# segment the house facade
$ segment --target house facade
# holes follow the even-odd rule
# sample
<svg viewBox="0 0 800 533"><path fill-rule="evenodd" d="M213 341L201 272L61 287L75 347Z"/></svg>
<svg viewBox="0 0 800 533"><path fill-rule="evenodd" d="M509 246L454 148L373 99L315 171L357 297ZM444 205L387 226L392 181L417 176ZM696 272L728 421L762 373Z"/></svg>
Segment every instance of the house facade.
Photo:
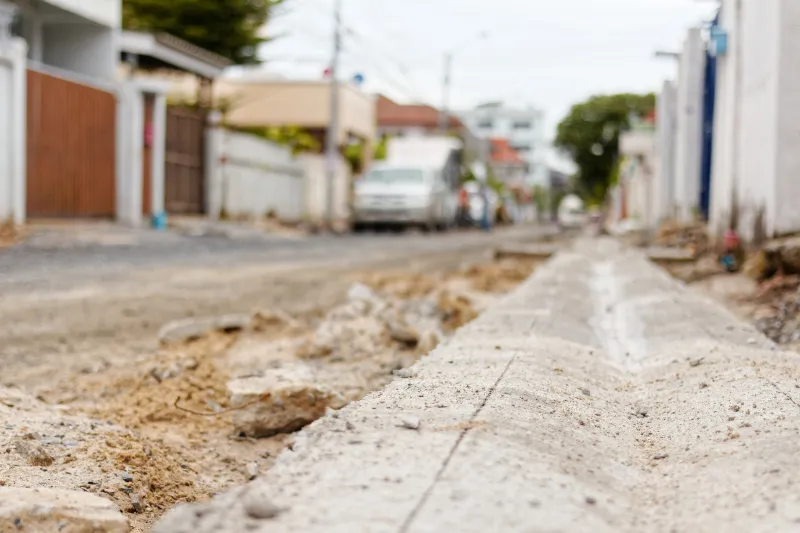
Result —
<svg viewBox="0 0 800 533"><path fill-rule="evenodd" d="M527 163L513 147L508 139L496 138L490 138L491 145L490 166L495 178L507 185L510 188L522 188L526 185L527 167Z"/></svg>
<svg viewBox="0 0 800 533"><path fill-rule="evenodd" d="M508 139L511 148L515 150L528 166L527 182L531 185L539 185L548 188L547 145L545 131L544 113L540 110L531 107L527 108L513 108L499 102L494 102L481 105L473 109L459 113L460 119L477 135L484 138Z"/></svg>
<svg viewBox="0 0 800 533"><path fill-rule="evenodd" d="M121 24L121 0L13 0L18 7L13 32L28 43L28 57L31 67L42 64L94 80L113 82L116 76L116 67L118 60L118 41Z"/></svg>
<svg viewBox="0 0 800 533"><path fill-rule="evenodd" d="M377 95L375 101L376 116L378 137L441 135L441 128L440 111L432 106L421 104L400 104L382 95ZM487 138L480 136L457 117L449 115L447 123L447 134L457 134L464 142L465 154L467 162L482 169L490 159L490 144Z"/></svg>

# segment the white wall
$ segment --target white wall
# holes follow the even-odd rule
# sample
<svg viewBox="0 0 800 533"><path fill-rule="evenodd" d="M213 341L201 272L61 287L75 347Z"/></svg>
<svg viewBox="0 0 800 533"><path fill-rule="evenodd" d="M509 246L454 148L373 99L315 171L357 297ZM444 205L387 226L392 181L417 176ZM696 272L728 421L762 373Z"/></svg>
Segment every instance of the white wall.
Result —
<svg viewBox="0 0 800 533"><path fill-rule="evenodd" d="M42 35L42 61L46 64L92 78L111 82L115 80L119 61L117 43L118 34L117 30L91 24L56 24L43 26Z"/></svg>
<svg viewBox="0 0 800 533"><path fill-rule="evenodd" d="M223 207L230 216L244 216L263 217L272 211L281 219L288 221L301 221L303 213L303 167L292 155L289 149L266 141L255 136L224 130L222 144L225 163L222 171L221 194Z"/></svg>
<svg viewBox="0 0 800 533"><path fill-rule="evenodd" d="M8 221L21 225L25 220L26 146L26 88L25 84L27 47L23 40L17 38L4 43L0 37L0 223Z"/></svg>
<svg viewBox="0 0 800 533"><path fill-rule="evenodd" d="M674 217L675 195L675 148L677 120L677 95L675 85L672 81L665 81L657 99L657 105L656 118L657 122L655 164L656 166L654 214L656 220L661 221Z"/></svg>
<svg viewBox="0 0 800 533"><path fill-rule="evenodd" d="M216 219L223 210L229 216L262 217L273 211L282 220L294 222L305 221L320 223L325 221L327 204L327 181L324 156L308 154L293 158L289 149L255 136L230 131L220 128L210 128L207 146L207 199L209 216ZM334 215L339 220L349 217L349 195L351 176L346 162L342 158L337 163L337 179L335 185Z"/></svg>
<svg viewBox="0 0 800 533"><path fill-rule="evenodd" d="M764 230L766 236L800 231L800 149L800 67L796 59L800 53L800 4L793 0L725 0L720 24L729 32L729 50L726 56L719 58L710 223L712 234L719 236L728 227L735 197L739 213L738 230L747 241L759 236L756 230ZM737 20L737 3L741 6L740 16Z"/></svg>
<svg viewBox="0 0 800 533"><path fill-rule="evenodd" d="M684 221L690 221L696 216L699 205L702 158L702 121L705 62L705 47L700 28L691 28L688 33L681 52L677 90L677 128L675 150L675 201L677 209L677 219Z"/></svg>
<svg viewBox="0 0 800 533"><path fill-rule="evenodd" d="M113 28L120 28L121 24L121 0L47 0L47 3L69 12L77 14L85 18L102 25Z"/></svg>
<svg viewBox="0 0 800 533"><path fill-rule="evenodd" d="M800 4L797 0L782 0L780 18L780 45L782 52L777 68L781 76L780 83L780 93L777 105L779 120L777 136L780 142L777 165L778 169L775 197L776 201L774 231L782 234L800 231L800 149L800 73Z"/></svg>
<svg viewBox="0 0 800 533"><path fill-rule="evenodd" d="M320 155L306 154L298 158L304 166L305 173L304 214L305 219L312 222L321 222L326 219L327 209L327 183L326 158ZM333 189L333 210L334 218L338 220L350 219L350 194L352 178L349 166L343 158L338 158L334 163L336 170L335 174L336 178Z"/></svg>

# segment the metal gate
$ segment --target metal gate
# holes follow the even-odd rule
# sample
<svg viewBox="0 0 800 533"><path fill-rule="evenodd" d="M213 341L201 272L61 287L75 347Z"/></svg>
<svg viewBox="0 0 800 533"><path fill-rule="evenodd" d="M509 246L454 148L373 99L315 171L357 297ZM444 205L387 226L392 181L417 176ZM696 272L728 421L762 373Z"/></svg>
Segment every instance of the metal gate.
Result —
<svg viewBox="0 0 800 533"><path fill-rule="evenodd" d="M38 71L27 70L27 181L26 204L28 217L111 217L115 216L116 134L116 99L113 93Z"/></svg>
<svg viewBox="0 0 800 533"><path fill-rule="evenodd" d="M165 208L168 213L181 214L203 214L205 210L205 178L204 174L205 152L205 127L206 115L205 111L173 106L168 106L167 113L166 135L167 141L165 159Z"/></svg>

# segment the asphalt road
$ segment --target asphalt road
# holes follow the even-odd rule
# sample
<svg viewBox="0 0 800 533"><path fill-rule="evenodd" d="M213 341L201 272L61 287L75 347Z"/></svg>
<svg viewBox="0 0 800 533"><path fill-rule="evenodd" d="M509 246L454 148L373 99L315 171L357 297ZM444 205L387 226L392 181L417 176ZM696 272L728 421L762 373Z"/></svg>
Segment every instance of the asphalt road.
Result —
<svg viewBox="0 0 800 533"><path fill-rule="evenodd" d="M0 291L8 291L63 287L85 280L95 281L124 277L130 273L162 268L194 267L198 268L295 263L324 264L330 261L379 259L385 257L456 251L461 248L489 246L498 241L535 239L551 230L542 227L525 226L498 229L490 233L476 232L462 232L443 234L394 233L347 235L320 235L301 238L289 238L259 234L252 234L233 237L221 235L203 235L193 236L132 230L100 233L87 239L68 232L43 233L26 243L0 251Z"/></svg>

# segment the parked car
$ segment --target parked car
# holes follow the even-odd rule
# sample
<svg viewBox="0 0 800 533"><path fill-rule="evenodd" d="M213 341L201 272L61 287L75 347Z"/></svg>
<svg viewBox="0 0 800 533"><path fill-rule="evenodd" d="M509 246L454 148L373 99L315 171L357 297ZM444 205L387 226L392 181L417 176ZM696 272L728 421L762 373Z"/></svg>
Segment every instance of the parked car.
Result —
<svg viewBox="0 0 800 533"><path fill-rule="evenodd" d="M455 225L460 174L461 141L447 137L392 138L387 147L387 159L376 163L355 183L354 229L359 230L370 226L391 225L400 227L417 226L427 229L444 230Z"/></svg>
<svg viewBox="0 0 800 533"><path fill-rule="evenodd" d="M568 228L581 228L587 223L587 216L584 207L583 201L576 195L566 195L559 204L558 213L558 222L561 227Z"/></svg>

